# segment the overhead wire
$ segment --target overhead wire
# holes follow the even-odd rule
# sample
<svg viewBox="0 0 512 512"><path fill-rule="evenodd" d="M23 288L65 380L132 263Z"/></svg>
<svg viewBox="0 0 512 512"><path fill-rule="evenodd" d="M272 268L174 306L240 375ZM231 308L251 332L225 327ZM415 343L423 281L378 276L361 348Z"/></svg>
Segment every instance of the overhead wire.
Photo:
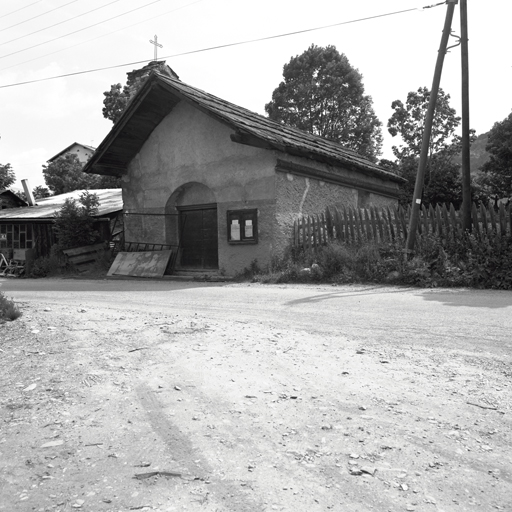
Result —
<svg viewBox="0 0 512 512"><path fill-rule="evenodd" d="M167 59L187 55L199 53L242 45L296 35L321 30L338 26L356 23L405 13L429 8L445 4L445 1L438 4L421 8L413 8L351 20L328 25L270 36L231 43L204 48L161 57L161 59ZM96 72L141 64L147 62L147 58L145 60L126 63L85 70L49 77L4 85L0 85L0 89L63 78Z"/></svg>
<svg viewBox="0 0 512 512"><path fill-rule="evenodd" d="M10 29L28 22L41 17L45 15L60 9L81 0L72 0L72 1L45 12L31 18L29 18L5 28L1 29L4 31Z"/></svg>
<svg viewBox="0 0 512 512"><path fill-rule="evenodd" d="M119 0L113 0L113 1L91 10L86 12L67 19L27 34L25 34L14 39L4 42L0 43L0 46L13 42L49 29L54 27L68 22L107 7L112 4L121 1ZM80 0L73 0L72 4L73 3Z"/></svg>
<svg viewBox="0 0 512 512"><path fill-rule="evenodd" d="M116 33L133 27L160 17L167 14L189 7L195 4L202 2L206 0L195 0L195 1L172 9L138 22L101 35L94 38L79 42L73 45L69 45L64 48L21 62L18 62L12 65L0 69L2 71L38 60L76 47L111 35Z"/></svg>
<svg viewBox="0 0 512 512"><path fill-rule="evenodd" d="M31 6L41 2L43 0L39 0L35 2L33 2L33 3L18 9L14 11L12 11L1 16L0 15L0 19L8 16L25 9Z"/></svg>
<svg viewBox="0 0 512 512"><path fill-rule="evenodd" d="M84 31L112 20L126 15L149 6L161 1L163 0L154 0L154 1L126 12L120 14L113 17L109 18L88 26L60 36L50 40L45 41L29 47L4 55L0 56L0 60L1 59L24 52L34 48L36 48L74 34Z"/></svg>

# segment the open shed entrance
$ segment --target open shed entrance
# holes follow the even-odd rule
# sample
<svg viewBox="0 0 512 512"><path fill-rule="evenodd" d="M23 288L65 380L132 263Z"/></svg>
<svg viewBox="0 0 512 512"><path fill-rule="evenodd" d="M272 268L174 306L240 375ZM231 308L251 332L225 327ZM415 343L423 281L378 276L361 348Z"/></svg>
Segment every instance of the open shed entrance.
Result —
<svg viewBox="0 0 512 512"><path fill-rule="evenodd" d="M178 206L181 237L181 250L180 267L184 269L218 269L218 235L217 208L216 204L210 204L206 205Z"/></svg>

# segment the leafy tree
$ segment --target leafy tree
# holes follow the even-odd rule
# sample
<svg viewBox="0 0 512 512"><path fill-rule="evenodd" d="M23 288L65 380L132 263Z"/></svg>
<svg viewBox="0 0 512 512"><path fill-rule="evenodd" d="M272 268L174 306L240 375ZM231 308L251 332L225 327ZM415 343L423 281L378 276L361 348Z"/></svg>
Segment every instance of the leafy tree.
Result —
<svg viewBox="0 0 512 512"><path fill-rule="evenodd" d="M427 205L431 204L452 203L458 208L462 202L462 193L460 164L453 162L453 158L461 152L461 137L455 134L461 120L449 103L450 96L440 88L432 128L432 133L428 153L428 159L423 192L423 204ZM409 205L413 196L419 157L421 150L425 120L430 99L430 90L424 87L408 93L405 105L401 100L396 100L391 104L394 112L388 122L388 131L394 137L399 134L404 144L392 147L398 167L398 173L409 181L401 187L400 204ZM472 139L476 138L473 130Z"/></svg>
<svg viewBox="0 0 512 512"><path fill-rule="evenodd" d="M488 189L490 193L499 197L512 197L512 113L506 118L500 122L495 123L489 134L486 150L490 153L490 160L481 167L483 174L481 178L481 183Z"/></svg>
<svg viewBox="0 0 512 512"><path fill-rule="evenodd" d="M93 216L98 214L99 200L97 195L86 191L80 195L79 200L68 198L57 214L55 220L55 229L57 236L60 249L68 249L92 244L98 240L98 232L94 230L94 220Z"/></svg>
<svg viewBox="0 0 512 512"><path fill-rule="evenodd" d="M388 131L393 137L400 135L405 145L391 147L395 156L400 162L404 158L420 156L425 120L430 98L430 90L424 87L408 93L406 104L399 100L392 101L391 108L395 111L388 121ZM450 96L440 88L432 128L432 132L429 149L429 156L450 148L455 139L454 132L460 124L461 118L456 115L456 111L449 104Z"/></svg>
<svg viewBox="0 0 512 512"><path fill-rule="evenodd" d="M0 190L6 189L14 183L15 179L15 175L14 171L9 163L5 164L0 164Z"/></svg>
<svg viewBox="0 0 512 512"><path fill-rule="evenodd" d="M87 189L120 188L120 179L109 176L100 176L92 174L87 174L83 172L83 165L79 160L76 154L69 153L60 157L47 165L43 165L43 173L46 184L53 194L62 194L76 190Z"/></svg>
<svg viewBox="0 0 512 512"><path fill-rule="evenodd" d="M87 174L83 172L83 165L79 160L76 154L69 153L60 157L47 165L43 165L43 173L46 185L55 194L61 194L73 191L73 190L97 188L99 177L95 175Z"/></svg>
<svg viewBox="0 0 512 512"><path fill-rule="evenodd" d="M265 109L270 119L301 129L310 133L336 141L375 161L382 148L381 124L373 109L372 97L364 94L364 87L361 73L352 66L345 54L340 54L334 46L320 47L312 44L304 53L292 58L283 68L283 80L272 94L272 101L265 105Z"/></svg>
<svg viewBox="0 0 512 512"><path fill-rule="evenodd" d="M172 78L179 79L178 75L163 61L152 61L147 65L140 69L131 71L127 73L127 81L124 87L119 83L111 85L110 91L103 92L105 97L103 101L104 106L102 110L103 116L115 123L119 119L126 108L129 102L142 86L152 71L156 71Z"/></svg>
<svg viewBox="0 0 512 512"><path fill-rule="evenodd" d="M35 199L39 199L46 198L51 196L51 192L50 191L47 187L41 186L36 186L33 190L32 192Z"/></svg>

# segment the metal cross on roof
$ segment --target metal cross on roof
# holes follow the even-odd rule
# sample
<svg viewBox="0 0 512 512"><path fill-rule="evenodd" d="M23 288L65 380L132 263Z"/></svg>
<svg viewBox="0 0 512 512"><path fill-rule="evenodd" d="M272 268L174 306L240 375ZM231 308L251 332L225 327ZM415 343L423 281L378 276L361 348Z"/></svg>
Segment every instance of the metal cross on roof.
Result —
<svg viewBox="0 0 512 512"><path fill-rule="evenodd" d="M154 36L154 40L155 41L151 40L149 42L154 45L154 61L157 61L157 51L158 47L162 48L164 46L160 44L159 45L157 35Z"/></svg>

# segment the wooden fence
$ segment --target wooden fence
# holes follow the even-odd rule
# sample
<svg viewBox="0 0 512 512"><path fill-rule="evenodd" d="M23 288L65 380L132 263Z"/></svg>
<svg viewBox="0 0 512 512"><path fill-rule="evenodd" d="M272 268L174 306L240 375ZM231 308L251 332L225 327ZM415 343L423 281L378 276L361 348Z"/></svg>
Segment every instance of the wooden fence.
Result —
<svg viewBox="0 0 512 512"><path fill-rule="evenodd" d="M324 245L331 240L338 240L345 243L354 244L370 241L385 242L396 241L405 243L410 215L410 208L393 207L379 208L371 207L367 209L335 206L326 208L325 212L300 218L294 222L294 246L309 249ZM491 236L512 237L512 203L507 206L501 203L498 209L488 206L472 204L472 234L479 240L484 240ZM438 207L421 208L418 226L418 235L434 234L445 239L453 239L463 235L462 212L454 209L453 205L436 206Z"/></svg>

